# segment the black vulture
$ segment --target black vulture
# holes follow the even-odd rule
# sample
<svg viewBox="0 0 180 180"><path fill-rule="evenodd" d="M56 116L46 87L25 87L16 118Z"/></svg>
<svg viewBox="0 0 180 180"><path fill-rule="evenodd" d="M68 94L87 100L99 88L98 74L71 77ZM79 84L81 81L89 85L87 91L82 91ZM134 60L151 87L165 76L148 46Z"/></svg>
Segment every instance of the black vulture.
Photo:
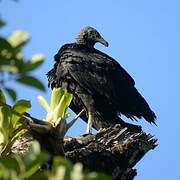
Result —
<svg viewBox="0 0 180 180"><path fill-rule="evenodd" d="M92 126L98 130L101 128L106 128L111 125L118 124L125 126L129 123L126 123L120 118L121 114L131 119L143 118L150 123L155 123L156 115L150 108L148 104L141 94L137 90L135 87L135 83L133 79L119 63L111 57L95 48L94 45L99 42L100 43L107 47L108 46L108 42L104 40L98 31L91 27L85 27L77 37L75 43L66 44L62 46L56 55L54 56L55 62L53 69L47 73L50 88L63 87L73 94L73 100L70 105L70 107L75 113L79 113L84 108L86 112L81 118L88 123L87 128L87 133L91 132Z"/></svg>

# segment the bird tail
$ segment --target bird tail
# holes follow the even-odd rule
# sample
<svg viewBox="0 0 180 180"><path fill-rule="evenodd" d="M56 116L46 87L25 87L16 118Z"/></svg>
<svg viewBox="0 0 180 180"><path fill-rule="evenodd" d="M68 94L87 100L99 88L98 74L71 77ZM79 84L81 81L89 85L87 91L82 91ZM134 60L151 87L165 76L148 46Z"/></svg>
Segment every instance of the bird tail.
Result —
<svg viewBox="0 0 180 180"><path fill-rule="evenodd" d="M125 98L124 102L123 107L121 105L122 112L126 117L131 119L134 120L138 120L135 118L139 118L139 119L143 117L147 122L155 124L156 116L154 112L153 112L144 98L137 90L138 89L134 89L134 87L131 89L129 89L129 96ZM128 112L127 110L128 108Z"/></svg>
<svg viewBox="0 0 180 180"><path fill-rule="evenodd" d="M139 118L143 117L147 122L155 124L156 116L154 112L153 112L148 104L142 95L141 95L137 90L133 92L137 95L133 96L136 97L134 103L135 103L133 107L134 109L135 107L135 116L137 116Z"/></svg>

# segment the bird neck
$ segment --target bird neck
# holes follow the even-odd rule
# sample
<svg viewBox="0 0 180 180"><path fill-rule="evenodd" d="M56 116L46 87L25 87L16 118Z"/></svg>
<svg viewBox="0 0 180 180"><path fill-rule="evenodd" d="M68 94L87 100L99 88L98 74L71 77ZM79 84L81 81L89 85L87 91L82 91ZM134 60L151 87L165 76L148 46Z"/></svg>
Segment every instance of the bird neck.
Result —
<svg viewBox="0 0 180 180"><path fill-rule="evenodd" d="M77 38L76 41L77 44L85 46L92 48L94 47L95 43L95 42L85 40L84 38Z"/></svg>

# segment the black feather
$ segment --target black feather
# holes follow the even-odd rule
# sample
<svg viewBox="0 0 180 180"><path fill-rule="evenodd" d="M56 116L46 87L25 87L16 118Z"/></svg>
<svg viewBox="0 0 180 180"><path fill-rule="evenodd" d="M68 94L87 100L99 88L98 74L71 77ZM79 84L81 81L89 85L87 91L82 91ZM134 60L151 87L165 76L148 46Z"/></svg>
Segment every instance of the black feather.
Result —
<svg viewBox="0 0 180 180"><path fill-rule="evenodd" d="M47 73L49 84L52 88L57 87L63 87L67 89L74 95L74 97L70 107L78 114L84 107L88 113L89 109L93 110L94 116L94 121L93 126L97 129L102 127L106 127L112 124L123 123L119 116L122 114L131 119L143 118L147 121L151 123L155 123L156 115L150 108L148 104L143 97L137 90L135 87L135 83L132 77L123 69L119 63L109 56L91 46L84 44L73 43L71 44L67 44L61 47L57 54L55 56L55 63L54 68ZM83 120L87 121L87 113L82 116Z"/></svg>

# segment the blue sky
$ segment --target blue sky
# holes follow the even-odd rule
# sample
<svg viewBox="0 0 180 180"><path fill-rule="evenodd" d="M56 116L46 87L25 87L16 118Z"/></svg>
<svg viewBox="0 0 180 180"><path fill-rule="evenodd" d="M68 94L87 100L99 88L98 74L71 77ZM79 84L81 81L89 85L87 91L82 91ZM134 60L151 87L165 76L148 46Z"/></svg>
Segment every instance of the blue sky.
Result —
<svg viewBox="0 0 180 180"><path fill-rule="evenodd" d="M88 25L97 28L102 35L110 44L108 48L98 45L96 47L115 58L131 75L135 79L137 88L144 96L152 108L156 113L158 118L157 121L158 127L152 126L141 120L137 123L142 125L144 130L153 134L158 138L158 146L155 150L148 153L139 163L136 167L138 171L138 175L135 180L142 180L163 179L167 180L171 179L175 180L180 179L179 171L180 151L179 133L180 129L180 122L177 117L179 113L179 99L178 92L180 92L180 86L178 82L179 75L180 45L180 10L180 2L177 0L151 0L147 1L141 0L106 0L108 1L96 0L87 1L81 0L72 1L48 0L33 0L29 1L25 0L20 0L17 4L9 0L3 0L0 4L0 14L9 24L1 31L1 35L7 35L11 32L18 29L24 30L30 33L32 38L25 50L25 55L27 58L36 53L41 52L47 57L44 66L34 73L47 85L47 80L45 75L53 65L53 57L62 44L69 42L73 42L75 37L83 27ZM41 118L45 115L41 108L38 106L36 98L39 94L43 95L48 98L50 93L49 89L44 93L26 87L24 88L11 84L18 90L19 98L30 99L33 106L30 112L35 117ZM76 135L84 133L86 125L79 120L69 133L71 135Z"/></svg>

